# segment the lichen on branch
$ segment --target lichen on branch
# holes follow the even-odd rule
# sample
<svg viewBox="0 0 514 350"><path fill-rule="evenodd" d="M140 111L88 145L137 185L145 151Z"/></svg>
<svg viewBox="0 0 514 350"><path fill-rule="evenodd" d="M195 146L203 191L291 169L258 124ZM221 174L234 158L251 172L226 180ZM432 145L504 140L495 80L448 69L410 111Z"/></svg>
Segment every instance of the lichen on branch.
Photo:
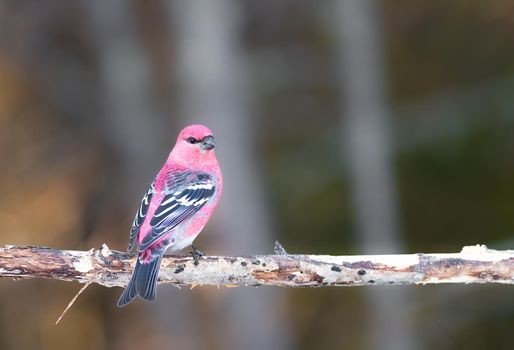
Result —
<svg viewBox="0 0 514 350"><path fill-rule="evenodd" d="M434 284L445 283L491 283L514 284L514 250L492 250L482 245L463 247L462 252L447 254L420 254L331 256L325 255L302 255L284 254L228 257L230 256L202 256L197 267L191 256L167 256L163 259L159 277L159 283L183 285L251 286L268 285L290 287L317 287L340 286ZM96 283L106 287L125 286L128 281L134 265L135 255L111 250L104 244L101 249L92 249L88 251L61 250L34 246L5 246L0 249L0 278L9 278L20 279L39 278L88 283Z"/></svg>

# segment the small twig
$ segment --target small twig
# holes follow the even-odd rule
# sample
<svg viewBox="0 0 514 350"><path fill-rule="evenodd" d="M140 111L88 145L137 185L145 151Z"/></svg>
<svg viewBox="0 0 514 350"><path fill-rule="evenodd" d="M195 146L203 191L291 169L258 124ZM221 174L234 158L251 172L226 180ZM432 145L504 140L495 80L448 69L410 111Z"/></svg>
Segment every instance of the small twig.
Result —
<svg viewBox="0 0 514 350"><path fill-rule="evenodd" d="M278 255L288 255L287 251L285 249L277 239L274 243L274 253Z"/></svg>
<svg viewBox="0 0 514 350"><path fill-rule="evenodd" d="M61 314L57 320L55 324L56 326L71 307L75 302L79 295L83 293L85 290L92 282L88 282L79 290Z"/></svg>

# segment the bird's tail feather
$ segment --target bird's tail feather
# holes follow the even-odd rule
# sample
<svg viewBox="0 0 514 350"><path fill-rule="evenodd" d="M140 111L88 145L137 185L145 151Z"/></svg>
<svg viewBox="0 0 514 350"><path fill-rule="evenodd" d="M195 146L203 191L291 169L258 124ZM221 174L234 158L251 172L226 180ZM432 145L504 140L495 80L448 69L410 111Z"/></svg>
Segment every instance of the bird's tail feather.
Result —
<svg viewBox="0 0 514 350"><path fill-rule="evenodd" d="M142 298L148 301L152 301L155 299L158 274L162 257L162 255L158 255L151 261L147 263L141 263L139 257L138 258L131 278L125 290L124 290L117 303L118 307L122 307L131 302L138 295Z"/></svg>

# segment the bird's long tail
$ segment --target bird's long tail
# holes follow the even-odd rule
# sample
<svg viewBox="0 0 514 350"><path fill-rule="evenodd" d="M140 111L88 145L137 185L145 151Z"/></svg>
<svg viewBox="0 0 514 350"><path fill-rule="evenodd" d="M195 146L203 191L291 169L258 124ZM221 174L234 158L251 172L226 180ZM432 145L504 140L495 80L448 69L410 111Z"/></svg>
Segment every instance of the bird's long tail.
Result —
<svg viewBox="0 0 514 350"><path fill-rule="evenodd" d="M146 261L140 257L146 252L144 251L138 254L137 262L130 280L125 290L124 290L117 303L118 307L122 307L129 303L138 296L148 301L152 301L155 299L157 282L160 265L162 257L162 254L153 255ZM145 262L141 262L142 259Z"/></svg>

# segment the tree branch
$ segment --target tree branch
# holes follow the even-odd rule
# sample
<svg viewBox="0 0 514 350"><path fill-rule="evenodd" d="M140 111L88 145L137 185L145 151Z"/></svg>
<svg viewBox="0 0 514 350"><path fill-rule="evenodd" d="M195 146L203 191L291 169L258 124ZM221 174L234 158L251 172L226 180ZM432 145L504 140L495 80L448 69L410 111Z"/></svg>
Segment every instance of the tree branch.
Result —
<svg viewBox="0 0 514 350"><path fill-rule="evenodd" d="M514 250L492 250L483 245L464 247L460 253L446 254L420 254L341 256L313 255L265 255L238 257L206 256L200 258L199 265L195 266L192 256L167 256L162 261L159 282L178 285L201 285L250 286L269 285L289 287L313 287L336 286L437 284L442 283L493 283L514 284ZM0 248L0 278L10 278L19 279L40 278L87 283L96 283L107 287L126 286L134 265L134 255L111 250L104 244L101 249L92 249L88 251L61 250L30 246L7 246Z"/></svg>

